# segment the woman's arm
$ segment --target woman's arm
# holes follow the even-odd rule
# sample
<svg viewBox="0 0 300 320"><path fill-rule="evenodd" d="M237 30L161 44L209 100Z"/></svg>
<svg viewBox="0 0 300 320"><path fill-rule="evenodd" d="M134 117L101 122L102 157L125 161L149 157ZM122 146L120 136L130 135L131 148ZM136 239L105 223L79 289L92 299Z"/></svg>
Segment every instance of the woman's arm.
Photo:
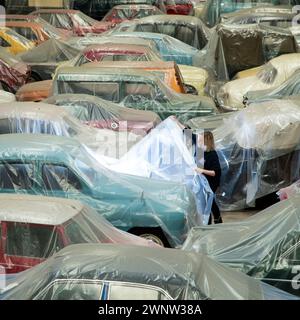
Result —
<svg viewBox="0 0 300 320"><path fill-rule="evenodd" d="M200 168L196 168L195 171L198 173L203 174L205 175L214 177L216 174L217 173L213 170L208 170Z"/></svg>

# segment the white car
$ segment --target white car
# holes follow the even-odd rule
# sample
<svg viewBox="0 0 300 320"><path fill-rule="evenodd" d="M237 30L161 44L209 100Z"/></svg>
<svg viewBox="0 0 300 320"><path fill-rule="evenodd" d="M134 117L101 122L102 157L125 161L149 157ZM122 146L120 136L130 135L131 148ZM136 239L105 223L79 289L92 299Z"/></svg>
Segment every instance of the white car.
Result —
<svg viewBox="0 0 300 320"><path fill-rule="evenodd" d="M11 102L17 101L16 100L15 95L12 93L2 90L0 90L0 103Z"/></svg>
<svg viewBox="0 0 300 320"><path fill-rule="evenodd" d="M264 65L255 75L231 81L221 87L217 95L217 100L220 107L226 110L234 111L243 108L244 95L249 91L254 91L270 89L279 86L287 79L298 69L300 69L300 53L290 53L292 54L287 54L274 58Z"/></svg>

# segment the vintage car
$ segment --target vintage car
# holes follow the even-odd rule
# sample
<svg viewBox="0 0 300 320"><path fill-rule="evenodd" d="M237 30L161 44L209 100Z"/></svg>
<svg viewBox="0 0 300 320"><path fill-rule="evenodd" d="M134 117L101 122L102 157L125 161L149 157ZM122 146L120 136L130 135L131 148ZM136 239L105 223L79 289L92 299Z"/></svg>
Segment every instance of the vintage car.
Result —
<svg viewBox="0 0 300 320"><path fill-rule="evenodd" d="M284 28L288 28L292 26L292 22L293 18L296 14L296 12L292 13L292 7L290 6L284 7L286 6L259 6L248 9L240 10L232 13L221 15L221 22L228 24L250 24L259 23L265 25Z"/></svg>
<svg viewBox="0 0 300 320"><path fill-rule="evenodd" d="M117 229L92 209L78 201L59 198L54 198L31 195L0 194L0 228L2 236L0 240L0 266L5 269L6 274L13 274L21 272L30 268L44 261L63 248L73 244L88 243L117 243L147 246L155 246L155 244L143 239Z"/></svg>
<svg viewBox="0 0 300 320"><path fill-rule="evenodd" d="M293 54L282 55L271 60L261 68L256 75L242 78L231 81L221 87L217 95L218 105L226 110L235 110L243 108L244 96L250 91L257 91L275 88L284 83L296 70L300 68L300 53L291 53Z"/></svg>
<svg viewBox="0 0 300 320"><path fill-rule="evenodd" d="M160 244L174 247L182 244L190 228L197 225L197 209L193 193L182 183L144 178L113 172L105 168L100 164L91 151L74 139L59 136L31 134L9 134L0 136L0 169L2 178L0 180L0 193L15 193L43 195L53 197L76 199L92 207L115 226L124 231L143 236Z"/></svg>
<svg viewBox="0 0 300 320"><path fill-rule="evenodd" d="M180 65L189 65L193 66L200 67L199 61L198 61L201 56L201 52L195 48L181 41L170 36L165 34L146 32L118 32L112 31L110 36L114 38L118 37L126 39L128 38L132 38L149 40L154 42L157 50L160 54L161 58L166 61L173 61Z"/></svg>
<svg viewBox="0 0 300 320"><path fill-rule="evenodd" d="M0 46L4 48L9 52L13 54L17 54L20 53L25 52L35 47L35 46L34 42L28 40L13 30L9 28L5 27L0 27Z"/></svg>
<svg viewBox="0 0 300 320"><path fill-rule="evenodd" d="M75 57L80 51L60 40L54 39L50 39L36 47L24 53L19 55L20 59L24 62L31 67L31 80L33 81L50 80L55 72L56 68L63 62L67 61Z"/></svg>
<svg viewBox="0 0 300 320"><path fill-rule="evenodd" d="M24 85L16 92L16 99L17 101L26 102L39 102L51 96L52 88L52 80L45 80L43 81L31 82Z"/></svg>
<svg viewBox="0 0 300 320"><path fill-rule="evenodd" d="M105 16L101 21L110 22L114 24L118 24L124 21L129 20L138 19L149 16L154 15L160 15L165 13L163 12L155 6L151 5L143 4L128 4L126 5L118 5L113 7Z"/></svg>
<svg viewBox="0 0 300 320"><path fill-rule="evenodd" d="M9 92L14 93L30 79L31 70L29 66L23 62L17 57L9 53L4 49L0 48L0 87L1 89Z"/></svg>
<svg viewBox="0 0 300 320"><path fill-rule="evenodd" d="M111 102L94 96L83 94L60 94L58 95L52 96L45 100L43 102L63 107L75 117L84 123L95 128L102 129L110 129L116 131L128 131L140 135L144 135L150 132L161 121L158 115L150 111L136 110L117 105Z"/></svg>
<svg viewBox="0 0 300 320"><path fill-rule="evenodd" d="M207 0L205 4L202 12L200 18L205 22L207 26L212 27L219 23L220 19L223 14L227 14L233 12L243 9L247 9L261 5L261 6L272 5L294 5L297 3L292 0L251 0L253 1L245 0Z"/></svg>
<svg viewBox="0 0 300 320"><path fill-rule="evenodd" d="M288 186L299 178L300 166L299 138L300 130L300 107L299 100L273 100L251 105L240 111L232 113L227 119L223 119L223 124L213 131L222 171L220 187L217 193L217 199L222 210L239 210L248 207L253 207L257 204L262 205L261 200L265 197L267 203L279 201L275 193L280 189Z"/></svg>
<svg viewBox="0 0 300 320"><path fill-rule="evenodd" d="M116 26L115 31L121 32L125 31L130 32L146 32L159 33L166 34L175 38L197 49L203 49L206 45L210 37L210 31L204 24L201 20L197 18L192 16L176 15L157 15L139 19L135 21L124 22Z"/></svg>
<svg viewBox="0 0 300 320"><path fill-rule="evenodd" d="M100 22L93 19L86 15L80 11L76 10L58 9L41 9L35 11L30 14L32 15L36 15L40 17L45 20L53 26L60 29L72 31L75 35L80 36L84 36L85 34L94 33L98 34L107 31L114 25L109 22Z"/></svg>
<svg viewBox="0 0 300 320"><path fill-rule="evenodd" d="M207 255L219 262L232 268L264 281L276 287L298 296L300 296L300 292L298 286L292 285L297 283L300 261L300 200L299 195L290 198L274 205L255 215L242 221L227 223L220 227L218 225L201 227L194 228L189 234L187 239L183 247L184 250L191 251Z"/></svg>
<svg viewBox="0 0 300 320"><path fill-rule="evenodd" d="M9 92L2 90L0 90L0 103L7 102L15 102L16 100L15 95Z"/></svg>
<svg viewBox="0 0 300 320"><path fill-rule="evenodd" d="M205 300L209 299L220 300L227 299L232 300L247 299L251 300L296 299L294 296L227 267L202 254L163 248L144 248L126 245L102 244L79 244L66 247L45 262L20 275L5 288L1 291L0 300L7 300L145 300ZM101 306L97 310L101 314Z"/></svg>
<svg viewBox="0 0 300 320"><path fill-rule="evenodd" d="M193 15L194 13L193 5L191 1L192 0L163 0L167 14L187 15Z"/></svg>
<svg viewBox="0 0 300 320"><path fill-rule="evenodd" d="M102 155L114 158L119 158L128 152L130 148L140 140L142 135L146 135L146 132L140 132L140 136L134 133L120 132L115 132L111 130L103 129L99 130L85 125L76 119L63 108L54 106L49 104L24 102L17 102L15 103L2 103L0 106L0 134L20 133L35 134L45 134L72 137L88 147L97 155Z"/></svg>
<svg viewBox="0 0 300 320"><path fill-rule="evenodd" d="M54 78L52 94L73 93L83 93L93 95L125 106L131 108L142 110L147 110L156 112L163 120L172 115L176 115L180 121L184 122L197 116L211 115L218 112L212 99L208 97L177 93L170 88L156 75L148 71L135 70L131 70L124 68L118 70L117 74L113 68L105 68L97 67L98 63L93 63L78 67L71 67L59 68ZM18 93L22 92L22 87Z"/></svg>
<svg viewBox="0 0 300 320"><path fill-rule="evenodd" d="M244 96L244 104L247 105L253 103L258 103L264 101L278 99L294 99L299 101L300 89L300 67L293 74L282 83L278 86L274 88L263 90L253 90L247 92Z"/></svg>

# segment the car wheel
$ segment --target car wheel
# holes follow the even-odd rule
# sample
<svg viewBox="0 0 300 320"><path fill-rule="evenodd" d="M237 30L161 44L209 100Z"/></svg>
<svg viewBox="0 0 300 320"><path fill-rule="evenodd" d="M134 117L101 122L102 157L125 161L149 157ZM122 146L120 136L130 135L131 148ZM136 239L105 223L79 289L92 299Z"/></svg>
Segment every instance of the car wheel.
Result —
<svg viewBox="0 0 300 320"><path fill-rule="evenodd" d="M161 229L159 228L134 228L128 231L133 234L141 237L148 240L152 240L154 243L158 244L163 247L171 247L165 235Z"/></svg>

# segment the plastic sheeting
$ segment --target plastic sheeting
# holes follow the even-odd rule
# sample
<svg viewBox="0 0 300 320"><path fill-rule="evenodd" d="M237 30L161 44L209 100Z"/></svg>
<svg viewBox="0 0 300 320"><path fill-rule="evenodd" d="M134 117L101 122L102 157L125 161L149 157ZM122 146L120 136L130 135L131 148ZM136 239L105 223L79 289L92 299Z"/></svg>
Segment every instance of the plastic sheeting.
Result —
<svg viewBox="0 0 300 320"><path fill-rule="evenodd" d="M236 113L224 120L224 124L214 131L215 140L222 170L221 182L219 190L217 193L217 198L223 210L238 210L255 204L255 200L276 191L290 184L299 178L300 166L299 140L300 128L300 105L294 101L287 101L279 100L277 101L271 101L259 104L252 104L245 109Z"/></svg>
<svg viewBox="0 0 300 320"><path fill-rule="evenodd" d="M143 4L134 4L132 5L118 5L113 7L105 16L102 20L103 21L107 21L115 23L120 23L125 20L129 20L138 19L149 16L156 15L160 15L165 13L163 12L155 6Z"/></svg>
<svg viewBox="0 0 300 320"><path fill-rule="evenodd" d="M97 130L80 123L77 119L73 118L71 115L61 108L42 103L18 102L13 104L6 104L4 103L0 105L0 134L20 133L35 134L46 134L69 137L76 139L87 146L97 154L111 157L118 158L125 154L131 147L142 138L130 132L115 132L111 130L103 129Z"/></svg>
<svg viewBox="0 0 300 320"><path fill-rule="evenodd" d="M114 228L111 224L89 207L78 202L64 199L21 195L0 195L0 227L2 234L0 256L0 265L8 274L24 271L42 262L64 247L74 244L87 243L115 243L148 246L156 246L151 242Z"/></svg>
<svg viewBox="0 0 300 320"><path fill-rule="evenodd" d="M175 182L150 179L113 172L101 166L91 151L74 139L49 135L27 134L0 135L0 161L1 171L0 188L1 192L33 194L55 197L75 199L81 201L95 209L116 227L138 235L145 234L153 234L174 247L182 244L190 228L197 225L196 219L197 213L195 200L193 195L185 185Z"/></svg>
<svg viewBox="0 0 300 320"><path fill-rule="evenodd" d="M142 140L134 146L122 158L117 161L111 161L110 159L100 158L99 161L113 171L156 179L175 181L184 183L195 195L200 223L207 224L210 216L212 202L214 196L205 177L201 175L196 174L195 169L197 167L191 149L186 145L192 137L192 131L188 130L184 133L177 123L173 120L169 118L156 127L153 131ZM197 153L199 158L201 158L200 148ZM204 157L203 150L202 151L202 158Z"/></svg>
<svg viewBox="0 0 300 320"><path fill-rule="evenodd" d="M290 185L290 186L280 189L277 193L278 196L281 201L288 199L292 197L297 196L300 194L300 180L297 180L297 181Z"/></svg>
<svg viewBox="0 0 300 320"><path fill-rule="evenodd" d="M60 95L52 96L44 101L45 103L54 104L63 107L76 118L89 125L96 128L104 128L119 131L132 131L136 134L144 136L161 121L158 115L151 111L137 110L119 106L119 105L113 103L94 96L81 94L62 94Z"/></svg>
<svg viewBox="0 0 300 320"><path fill-rule="evenodd" d="M195 17L190 16L178 15L157 15L140 19L136 21L124 22L119 25L114 29L117 31L126 31L131 32L135 31L142 32L150 32L166 34L175 38L187 44L192 46L197 49L203 49L207 43L210 37L210 33L209 29L205 26L201 20Z"/></svg>
<svg viewBox="0 0 300 320"><path fill-rule="evenodd" d="M86 67L60 68L57 72L53 84L53 94L72 93L81 93L88 94L100 97L106 100L112 101L131 108L142 110L147 110L156 112L163 120L172 115L176 115L180 122L184 122L194 117L215 114L217 110L211 98L177 93L169 88L159 77L148 72L137 70L119 69L117 74L113 68L103 68L97 67L97 63L86 64Z"/></svg>
<svg viewBox="0 0 300 320"><path fill-rule="evenodd" d="M258 95L261 90L263 96L266 96L264 90L275 88L285 82L296 70L300 68L300 53L295 53L293 54L289 54L274 58L257 71L256 75L234 80L227 83L221 87L217 95L218 104L223 108L227 110L236 110L244 107L243 103L248 92L257 90Z"/></svg>
<svg viewBox="0 0 300 320"><path fill-rule="evenodd" d="M294 294L300 296L299 289L296 284L297 283L300 260L300 249L299 245L300 231L300 197L298 196L281 202L270 207L248 219L240 222L227 223L221 226L216 225L212 226L194 228L190 233L183 247L186 250L206 254L214 259L235 269L256 278L261 279L279 288Z"/></svg>
<svg viewBox="0 0 300 320"><path fill-rule="evenodd" d="M58 253L46 262L19 276L7 286L2 295L2 299L27 300L119 300L124 298L134 300L195 300L218 299L234 300L295 299L295 297L220 264L201 254L160 248L144 248L128 246L82 244L68 247Z"/></svg>
<svg viewBox="0 0 300 320"><path fill-rule="evenodd" d="M0 91L0 103L7 102L12 102L16 101L15 95L9 92L8 92L1 90Z"/></svg>
<svg viewBox="0 0 300 320"><path fill-rule="evenodd" d="M272 27L258 24L248 25L235 25L219 24L214 30L206 48L206 52L198 62L215 72L217 79L221 81L227 81L233 77L237 72L247 69L259 66L276 57L284 54L297 52L295 39L292 33L287 29L276 27Z"/></svg>
<svg viewBox="0 0 300 320"><path fill-rule="evenodd" d="M48 80L52 79L52 75L55 71L56 67L62 62L67 61L75 57L79 52L79 51L66 43L59 40L54 39L50 39L33 49L27 52L20 55L20 59L30 65L32 70L39 79L40 80Z"/></svg>
<svg viewBox="0 0 300 320"><path fill-rule="evenodd" d="M17 91L16 95L16 99L19 101L31 101L38 102L49 97L51 93L52 85L52 80L43 80L45 81L40 81L28 83L24 85Z"/></svg>

